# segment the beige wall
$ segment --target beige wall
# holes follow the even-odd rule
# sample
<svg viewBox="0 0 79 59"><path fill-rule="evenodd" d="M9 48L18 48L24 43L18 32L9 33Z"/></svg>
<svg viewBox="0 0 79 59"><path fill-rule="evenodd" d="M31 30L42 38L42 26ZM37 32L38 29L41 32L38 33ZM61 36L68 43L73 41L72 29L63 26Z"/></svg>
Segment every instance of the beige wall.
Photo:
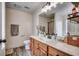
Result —
<svg viewBox="0 0 79 59"><path fill-rule="evenodd" d="M7 41L6 46L7 50L9 48L13 48L18 47L22 45L23 45L23 41L27 39L28 39L28 38L32 33L32 15L26 12L19 11L14 9L7 8L6 11L6 37ZM19 35L17 36L11 36L10 31L10 25L12 24L18 24L19 26Z"/></svg>

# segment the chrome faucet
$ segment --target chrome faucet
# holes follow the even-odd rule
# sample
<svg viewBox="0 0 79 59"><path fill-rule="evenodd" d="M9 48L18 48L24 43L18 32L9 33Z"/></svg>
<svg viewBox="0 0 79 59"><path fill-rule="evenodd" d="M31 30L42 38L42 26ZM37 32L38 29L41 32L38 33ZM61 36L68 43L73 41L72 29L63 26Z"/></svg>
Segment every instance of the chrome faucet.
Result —
<svg viewBox="0 0 79 59"><path fill-rule="evenodd" d="M52 36L53 34L55 41L57 38L57 34L56 33L52 33Z"/></svg>
<svg viewBox="0 0 79 59"><path fill-rule="evenodd" d="M54 34L55 38L56 40L57 38L57 34Z"/></svg>

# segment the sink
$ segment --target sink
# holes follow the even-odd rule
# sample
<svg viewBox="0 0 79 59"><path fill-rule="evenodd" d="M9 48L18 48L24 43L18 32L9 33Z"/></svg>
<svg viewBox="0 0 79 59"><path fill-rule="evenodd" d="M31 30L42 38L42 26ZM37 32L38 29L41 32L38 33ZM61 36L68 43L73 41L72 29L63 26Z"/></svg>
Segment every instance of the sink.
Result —
<svg viewBox="0 0 79 59"><path fill-rule="evenodd" d="M46 40L48 38L44 37L38 37L42 40Z"/></svg>
<svg viewBox="0 0 79 59"><path fill-rule="evenodd" d="M57 42L53 39L50 39L46 37L39 37L41 40L51 42Z"/></svg>
<svg viewBox="0 0 79 59"><path fill-rule="evenodd" d="M64 42L64 40L63 40L59 40L57 41Z"/></svg>

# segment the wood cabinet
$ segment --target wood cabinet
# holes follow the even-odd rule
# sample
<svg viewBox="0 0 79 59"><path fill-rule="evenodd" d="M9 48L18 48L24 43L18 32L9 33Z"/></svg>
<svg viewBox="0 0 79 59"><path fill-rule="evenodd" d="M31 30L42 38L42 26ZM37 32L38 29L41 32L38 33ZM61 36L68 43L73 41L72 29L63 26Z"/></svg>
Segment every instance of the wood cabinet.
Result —
<svg viewBox="0 0 79 59"><path fill-rule="evenodd" d="M30 50L32 50L33 46L33 39L31 37L30 40L31 38L30 43Z"/></svg>
<svg viewBox="0 0 79 59"><path fill-rule="evenodd" d="M33 45L34 49L33 47L34 52L33 50L33 55L38 56L47 56L47 45L40 42L36 40L35 39Z"/></svg>
<svg viewBox="0 0 79 59"><path fill-rule="evenodd" d="M33 43L34 39L30 38L30 46L31 54L34 55L34 41Z"/></svg>
<svg viewBox="0 0 79 59"><path fill-rule="evenodd" d="M46 53L47 51L47 45L43 43L39 42L39 48L45 51Z"/></svg>
<svg viewBox="0 0 79 59"><path fill-rule="evenodd" d="M67 38L67 43L71 45L79 47L79 37L74 36L70 36L68 37ZM72 38L75 37L74 39Z"/></svg>
<svg viewBox="0 0 79 59"><path fill-rule="evenodd" d="M38 41L31 38L30 43L30 48L33 56L47 56L47 45Z"/></svg>
<svg viewBox="0 0 79 59"><path fill-rule="evenodd" d="M39 44L40 56L47 56L47 45L43 43L39 42Z"/></svg>
<svg viewBox="0 0 79 59"><path fill-rule="evenodd" d="M67 56L69 55L65 53L54 48L49 46L48 49L48 55L51 56Z"/></svg>
<svg viewBox="0 0 79 59"><path fill-rule="evenodd" d="M65 53L54 48L50 46L39 41L32 38L31 37L30 45L31 51L33 56L69 56L69 55Z"/></svg>
<svg viewBox="0 0 79 59"><path fill-rule="evenodd" d="M39 42L36 40L34 40L34 54L35 56L39 56L39 51L40 53L39 46Z"/></svg>
<svg viewBox="0 0 79 59"><path fill-rule="evenodd" d="M52 47L48 47L48 55L51 56L56 56L57 54L57 50L53 49Z"/></svg>
<svg viewBox="0 0 79 59"><path fill-rule="evenodd" d="M38 55L43 56L47 56L47 52L40 48L40 54Z"/></svg>

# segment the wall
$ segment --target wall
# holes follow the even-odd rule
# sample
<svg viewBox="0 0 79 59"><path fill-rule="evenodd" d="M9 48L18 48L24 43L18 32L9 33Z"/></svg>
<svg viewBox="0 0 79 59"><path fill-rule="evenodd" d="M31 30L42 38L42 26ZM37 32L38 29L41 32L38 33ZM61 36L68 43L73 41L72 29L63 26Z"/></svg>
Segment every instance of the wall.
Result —
<svg viewBox="0 0 79 59"><path fill-rule="evenodd" d="M8 8L6 10L6 37L7 41L6 46L7 50L9 48L13 48L18 47L23 45L23 41L29 38L30 35L32 35L32 15L29 13L17 10ZM11 24L18 24L19 26L19 35L17 36L11 36L10 31L11 30L10 27Z"/></svg>
<svg viewBox="0 0 79 59"><path fill-rule="evenodd" d="M33 25L31 26L33 27L32 31L33 35L35 35L36 36L38 32L36 28L39 24L39 17L41 8L39 8L39 9L35 11L32 15L33 22L32 20L33 24L32 22Z"/></svg>

